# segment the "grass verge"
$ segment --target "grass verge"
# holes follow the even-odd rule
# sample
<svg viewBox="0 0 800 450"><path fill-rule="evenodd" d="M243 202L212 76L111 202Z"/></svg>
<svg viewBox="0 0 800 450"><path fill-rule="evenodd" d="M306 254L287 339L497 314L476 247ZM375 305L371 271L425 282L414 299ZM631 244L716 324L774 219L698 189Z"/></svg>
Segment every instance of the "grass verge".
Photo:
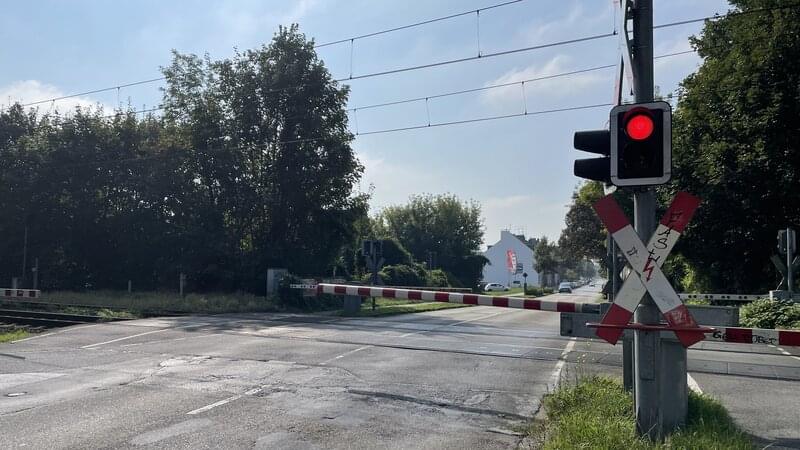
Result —
<svg viewBox="0 0 800 450"><path fill-rule="evenodd" d="M45 292L41 300L51 305L78 305L67 307L68 313L99 315L110 319L121 318L135 318L142 315L162 313L197 313L210 314L278 311L282 309L272 301L258 296L247 294L191 294L181 297L177 293L145 292L129 294L122 291L73 292L63 291ZM99 310L90 307L105 307ZM81 308L83 306L91 308Z"/></svg>
<svg viewBox="0 0 800 450"><path fill-rule="evenodd" d="M463 307L467 307L471 305L456 304L439 302L427 302L423 303L406 300L400 300L384 298L376 298L376 309L372 311L371 300L368 298L363 302L358 316L368 317L383 316L399 314L414 313L456 308ZM344 315L342 311L338 311L337 315Z"/></svg>
<svg viewBox="0 0 800 450"><path fill-rule="evenodd" d="M28 332L24 330L20 329L16 330L5 332L0 333L0 343L4 343L13 341L25 338L29 336Z"/></svg>
<svg viewBox="0 0 800 450"><path fill-rule="evenodd" d="M686 426L660 443L654 443L636 436L632 396L623 389L619 381L604 377L592 376L579 381L574 385L567 385L546 396L543 403L547 417L544 422L534 423L528 432L536 448L553 449L586 449L590 448L635 450L642 449L752 449L753 445L747 435L737 427L721 404L708 396L689 392L689 416Z"/></svg>

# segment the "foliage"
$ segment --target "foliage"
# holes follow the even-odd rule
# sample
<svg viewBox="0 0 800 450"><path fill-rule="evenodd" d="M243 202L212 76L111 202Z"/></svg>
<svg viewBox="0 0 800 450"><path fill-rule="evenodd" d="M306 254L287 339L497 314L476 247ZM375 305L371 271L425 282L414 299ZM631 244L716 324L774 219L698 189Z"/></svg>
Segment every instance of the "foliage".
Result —
<svg viewBox="0 0 800 450"><path fill-rule="evenodd" d="M575 386L563 386L544 398L544 406L547 412L547 423L533 430L534 437L543 441L542 449L589 448L616 449L668 449L675 448L698 449L751 449L752 445L748 437L735 424L720 403L705 395L689 393L689 415L686 427L671 435L662 442L654 443L636 436L632 396L626 392L618 381L602 377L591 377L579 380Z"/></svg>
<svg viewBox="0 0 800 450"><path fill-rule="evenodd" d="M604 268L607 257L607 251L606 247L607 235L603 226L592 207L594 203L604 196L602 182L590 181L581 185L573 194L571 203L565 217L565 227L562 231L558 241L558 245L564 253L565 258L576 261L583 259L591 259L600 261Z"/></svg>
<svg viewBox="0 0 800 450"><path fill-rule="evenodd" d="M387 207L376 218L376 228L389 237L396 239L404 248L408 250L416 261L428 261L429 252L435 252L435 267L442 269L453 276L458 283L464 286L476 286L481 277L483 267L488 260L478 253L482 240L483 230L480 207L475 201L463 202L453 195L420 195L411 197L408 204Z"/></svg>
<svg viewBox="0 0 800 450"><path fill-rule="evenodd" d="M426 278L426 286L431 287L450 287L451 283L447 274L447 273L440 269L435 269L428 272Z"/></svg>
<svg viewBox="0 0 800 450"><path fill-rule="evenodd" d="M528 286L527 290L525 291L525 295L538 297L551 294L555 293L553 288L546 287Z"/></svg>
<svg viewBox="0 0 800 450"><path fill-rule="evenodd" d="M557 272L561 262L561 256L558 248L555 243L551 243L547 237L543 236L540 240L534 251L534 268L540 275L541 279L546 280L548 279L548 275L553 275ZM543 286L546 282L542 282Z"/></svg>
<svg viewBox="0 0 800 450"><path fill-rule="evenodd" d="M409 265L396 265L383 267L379 273L381 279L385 285L392 286L423 287L427 285L427 275L423 266L419 264L413 264Z"/></svg>
<svg viewBox="0 0 800 450"><path fill-rule="evenodd" d="M741 325L747 327L772 329L777 328L785 329L796 328L800 329L800 305L791 301L775 301L767 299L761 299L745 305L740 308L740 321Z"/></svg>
<svg viewBox="0 0 800 450"><path fill-rule="evenodd" d="M800 183L800 19L800 9L784 8L762 12L729 16L706 22L702 34L691 41L705 61L698 71L683 80L673 124L673 185L662 192L664 201L670 199L676 190L686 190L702 198L703 203L675 250L686 257L699 284L729 292L762 292L775 287L776 273L769 260L774 251L776 231L788 225L800 227L800 197L796 188ZM795 3L790 1L760 0L733 0L736 12Z"/></svg>
<svg viewBox="0 0 800 450"><path fill-rule="evenodd" d="M269 44L220 61L174 53L172 63L165 68L164 116L138 119L134 113L121 111L108 120L102 113L77 110L69 117L24 112L19 104L0 113L0 206L5 212L0 218L0 273L19 275L25 229L28 235L28 261L39 258L41 287L48 289L123 289L130 278L139 290L176 286L179 272L187 274L188 289L263 292L263 275L267 267L285 267L296 273L324 273L341 263L344 248L351 248L357 235L356 223L367 214L366 196L353 192L363 170L350 145L353 137L348 131L346 105L349 89L335 82L314 51L313 44L294 26L280 29Z"/></svg>
<svg viewBox="0 0 800 450"><path fill-rule="evenodd" d="M0 343L3 343L15 341L26 338L30 334L26 331L21 329L16 329L9 331L0 331Z"/></svg>
<svg viewBox="0 0 800 450"><path fill-rule="evenodd" d="M291 289L290 284L302 284L302 280L298 277L289 275L282 278L278 287L278 303L283 307L292 310L312 311L313 310L327 310L334 309L341 307L344 297L325 294L308 297L304 297L302 289Z"/></svg>
<svg viewBox="0 0 800 450"><path fill-rule="evenodd" d="M49 303L48 309L64 308L65 312L73 311L80 314L97 315L108 318L125 318L166 313L199 313L212 314L277 311L283 308L272 298L241 293L223 294L201 294L191 293L182 298L175 292L134 292L130 294L123 291L108 291L100 290L91 292L59 291L51 291L41 300ZM77 307L59 305L83 305ZM87 307L104 307L101 309Z"/></svg>

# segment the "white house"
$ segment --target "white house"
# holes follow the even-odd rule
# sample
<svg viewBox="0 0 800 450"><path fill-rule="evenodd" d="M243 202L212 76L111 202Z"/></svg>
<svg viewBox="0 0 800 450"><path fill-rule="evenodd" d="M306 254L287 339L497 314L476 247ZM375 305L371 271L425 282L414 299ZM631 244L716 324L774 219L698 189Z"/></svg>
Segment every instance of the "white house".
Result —
<svg viewBox="0 0 800 450"><path fill-rule="evenodd" d="M521 285L524 281L522 273L528 273L527 282L529 286L536 286L540 284L539 275L534 268L534 254L532 249L519 237L506 230L502 230L500 239L496 244L489 246L483 254L490 262L483 267L483 281L503 284L510 287L516 279Z"/></svg>

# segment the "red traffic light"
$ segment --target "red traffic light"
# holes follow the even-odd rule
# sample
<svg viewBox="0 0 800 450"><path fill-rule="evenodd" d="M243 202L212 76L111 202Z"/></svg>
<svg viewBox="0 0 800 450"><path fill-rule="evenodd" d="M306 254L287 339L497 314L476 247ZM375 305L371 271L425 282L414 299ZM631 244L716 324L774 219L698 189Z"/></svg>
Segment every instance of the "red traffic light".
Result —
<svg viewBox="0 0 800 450"><path fill-rule="evenodd" d="M646 114L639 113L631 116L626 123L626 131L629 137L632 139L641 141L647 139L653 134L654 128L653 118Z"/></svg>

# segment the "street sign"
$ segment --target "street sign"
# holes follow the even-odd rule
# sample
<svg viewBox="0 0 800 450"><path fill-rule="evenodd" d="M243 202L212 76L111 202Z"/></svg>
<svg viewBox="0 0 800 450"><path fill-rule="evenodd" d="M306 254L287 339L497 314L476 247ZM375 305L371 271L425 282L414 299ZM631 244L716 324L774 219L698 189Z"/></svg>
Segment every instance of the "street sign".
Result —
<svg viewBox="0 0 800 450"><path fill-rule="evenodd" d="M703 340L705 336L692 316L661 270L659 262L663 260L663 255L659 255L655 248L649 250L643 243L620 207L612 196L606 196L594 204L594 209L619 246L632 269L632 273L628 277L637 277L644 288L651 296L672 330L674 330L680 342L686 347ZM686 215L685 207L675 211L673 225L668 227L673 230L672 226L678 226ZM670 239L677 239L677 235L671 238L672 232L668 231L661 239L659 246L668 247Z"/></svg>
<svg viewBox="0 0 800 450"><path fill-rule="evenodd" d="M661 266L671 251L699 205L701 199L684 192L679 192L663 217L654 234L650 239L647 246L647 251L655 261L657 265ZM601 323L608 325L626 325L632 317L637 306L646 292L645 287L637 276L628 276L614 299L613 303ZM615 345L624 330L612 328L597 328L597 336Z"/></svg>

